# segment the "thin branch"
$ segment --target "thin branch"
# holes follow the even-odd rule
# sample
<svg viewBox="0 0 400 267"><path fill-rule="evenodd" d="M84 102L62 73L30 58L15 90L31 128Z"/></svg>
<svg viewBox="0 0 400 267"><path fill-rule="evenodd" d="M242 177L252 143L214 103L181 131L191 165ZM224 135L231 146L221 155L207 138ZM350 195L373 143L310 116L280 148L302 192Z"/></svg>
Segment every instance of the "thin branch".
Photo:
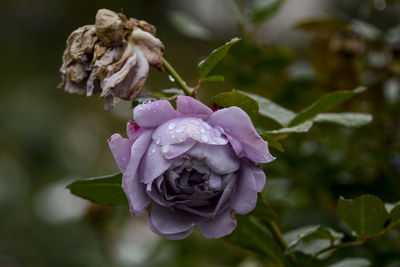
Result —
<svg viewBox="0 0 400 267"><path fill-rule="evenodd" d="M174 79L178 86L179 86L184 90L185 94L186 95L191 96L193 95L193 91L191 88L190 89L186 83L180 76L176 71L169 63L165 58L162 58L162 62L163 66L167 71Z"/></svg>
<svg viewBox="0 0 400 267"><path fill-rule="evenodd" d="M330 250L347 247L358 246L365 244L367 240L365 239L361 239L363 240L352 241L354 242L347 242L334 245L336 244L334 244L329 247L322 250L309 257L305 263L301 266L306 266L310 264L312 260L313 260L319 256L320 255Z"/></svg>
<svg viewBox="0 0 400 267"><path fill-rule="evenodd" d="M267 221L263 220L262 222L266 225L272 234L274 238L280 246L284 252L287 248L287 244L283 237L283 236L279 228L275 222L276 221ZM293 266L297 266L296 260L294 255L292 254L288 254L288 259Z"/></svg>

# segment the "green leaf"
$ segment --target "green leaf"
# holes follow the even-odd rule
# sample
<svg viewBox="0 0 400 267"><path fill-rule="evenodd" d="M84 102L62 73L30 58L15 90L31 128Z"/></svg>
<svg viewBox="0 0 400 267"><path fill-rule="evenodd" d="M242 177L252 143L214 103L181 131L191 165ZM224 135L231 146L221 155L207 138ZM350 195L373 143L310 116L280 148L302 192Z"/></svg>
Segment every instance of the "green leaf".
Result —
<svg viewBox="0 0 400 267"><path fill-rule="evenodd" d="M128 201L122 188L122 173L112 175L99 177L97 177L74 181L66 187L71 191L71 193L77 196L91 201L99 204L112 206L119 205L127 205Z"/></svg>
<svg viewBox="0 0 400 267"><path fill-rule="evenodd" d="M223 82L225 79L225 77L221 75L213 75L215 76L210 76L206 77L203 79L201 80L204 82Z"/></svg>
<svg viewBox="0 0 400 267"><path fill-rule="evenodd" d="M359 236L362 238L370 237L378 233L384 229L385 224L389 218L389 215L385 208L383 201L376 197L371 195L365 195L353 200L348 200L340 197L338 205L339 213L341 218L347 226Z"/></svg>
<svg viewBox="0 0 400 267"><path fill-rule="evenodd" d="M233 38L232 40L228 42L216 49L205 59L200 62L198 66L198 74L201 79L206 77L207 75L216 65L227 53L232 45L240 41L240 38Z"/></svg>
<svg viewBox="0 0 400 267"><path fill-rule="evenodd" d="M284 149L281 143L272 136L267 134L263 134L263 132L261 135L264 140L268 142L268 146L276 149L281 152L284 152Z"/></svg>
<svg viewBox="0 0 400 267"><path fill-rule="evenodd" d="M253 119L258 113L258 105L256 101L248 96L239 92L234 89L230 92L224 92L217 95L209 99L207 102L210 107L213 103L224 108L235 106L240 108L246 112L249 116L249 117Z"/></svg>
<svg viewBox="0 0 400 267"><path fill-rule="evenodd" d="M321 97L315 102L311 105L295 116L291 121L288 126L294 126L306 121L314 118L320 113L324 112L349 99L360 93L365 91L365 87L359 87L351 91L338 91L326 94Z"/></svg>
<svg viewBox="0 0 400 267"><path fill-rule="evenodd" d="M254 99L258 103L259 107L259 113L262 115L272 119L279 123L281 125L285 127L289 124L292 119L296 116L296 113L283 107L268 99L255 94L239 91L244 94L245 94Z"/></svg>
<svg viewBox="0 0 400 267"><path fill-rule="evenodd" d="M275 264L271 266L289 266L285 256L282 250L276 242L271 234L268 229L254 218L247 216L236 215L237 221L237 226L233 233L226 237L225 239L229 242L239 246L256 252L263 256Z"/></svg>
<svg viewBox="0 0 400 267"><path fill-rule="evenodd" d="M212 33L200 23L192 17L190 16L186 13L178 11L173 11L169 13L169 19L175 28L183 34L189 37L204 40L208 40L212 38Z"/></svg>
<svg viewBox="0 0 400 267"><path fill-rule="evenodd" d="M249 215L256 217L261 220L266 221L271 221L276 219L276 215L275 213L269 205L269 204L264 201L261 195L259 195L257 201L257 203L255 208L251 213L250 211Z"/></svg>
<svg viewBox="0 0 400 267"><path fill-rule="evenodd" d="M167 95L169 96L178 95L183 95L185 94L183 90L182 89L174 88L169 88L167 89L163 89L162 92ZM151 93L154 94L154 93L155 92Z"/></svg>
<svg viewBox="0 0 400 267"><path fill-rule="evenodd" d="M340 261L330 265L327 267L367 267L372 266L371 262L368 259L355 257L353 258L346 258Z"/></svg>
<svg viewBox="0 0 400 267"><path fill-rule="evenodd" d="M131 108L135 108L138 105L143 104L148 102L158 100L159 98L163 98L166 96L162 93L158 93L160 94L154 94L150 95L146 94L142 94L138 97L132 101L132 103Z"/></svg>
<svg viewBox="0 0 400 267"><path fill-rule="evenodd" d="M372 115L371 115L367 113L362 113L348 112L346 113L324 113L318 114L314 120L316 122L330 122L353 128L364 126L372 121Z"/></svg>
<svg viewBox="0 0 400 267"><path fill-rule="evenodd" d="M272 17L280 8L284 2L284 0L256 0L253 8L252 17L254 22L259 23L264 22L268 19Z"/></svg>
<svg viewBox="0 0 400 267"><path fill-rule="evenodd" d="M264 134L271 135L277 135L289 133L301 133L308 132L312 126L313 124L313 122L311 121L307 121L305 122L293 127L287 127L276 130L273 130L265 131Z"/></svg>
<svg viewBox="0 0 400 267"><path fill-rule="evenodd" d="M287 252L291 253L297 251L301 252L308 255L312 255L335 244L339 243L344 236L344 234L335 231L331 229L320 225L315 226L308 226L304 227L285 233L284 238L288 245Z"/></svg>

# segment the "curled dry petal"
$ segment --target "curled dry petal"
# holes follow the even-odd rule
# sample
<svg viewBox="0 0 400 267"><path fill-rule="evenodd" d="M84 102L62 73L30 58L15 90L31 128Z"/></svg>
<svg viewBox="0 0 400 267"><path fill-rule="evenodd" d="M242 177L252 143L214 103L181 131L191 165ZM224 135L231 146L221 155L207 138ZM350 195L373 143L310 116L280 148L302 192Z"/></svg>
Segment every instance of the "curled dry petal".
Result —
<svg viewBox="0 0 400 267"><path fill-rule="evenodd" d="M155 37L155 27L144 21L133 19L128 19L122 14L105 9L101 9L97 12L95 25L86 25L76 30L68 37L66 49L63 56L63 63L61 69L62 81L59 86L64 88L67 92L81 94L85 93L89 96L98 94L106 100L105 108L109 110L121 99L132 100L140 94L148 75L150 65L162 71L162 58L164 47L161 41Z"/></svg>

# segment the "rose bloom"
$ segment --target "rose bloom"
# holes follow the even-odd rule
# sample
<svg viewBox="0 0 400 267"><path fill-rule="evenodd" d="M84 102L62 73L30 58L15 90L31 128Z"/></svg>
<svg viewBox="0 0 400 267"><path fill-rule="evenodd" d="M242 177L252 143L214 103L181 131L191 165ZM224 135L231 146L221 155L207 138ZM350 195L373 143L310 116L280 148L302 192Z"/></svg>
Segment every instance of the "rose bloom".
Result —
<svg viewBox="0 0 400 267"><path fill-rule="evenodd" d="M140 94L148 75L150 65L162 71L162 58L164 46L160 40L155 37L156 31L155 27L147 22L131 18L127 19L123 14L100 8L97 13L94 25L85 25L72 32L67 41L67 46L63 55L63 63L60 69L62 80L59 86L69 93L85 94L89 96L98 94L106 100L105 109L110 111L120 99L129 100L135 99Z"/></svg>
<svg viewBox="0 0 400 267"><path fill-rule="evenodd" d="M274 160L268 149L268 144L257 133L248 115L238 107L225 108L214 112L202 103L189 96L178 96L176 103L176 111L167 100L160 100L137 106L134 110L134 122L129 121L127 125L128 138L124 138L117 134L112 135L108 140L110 148L123 175L122 187L129 201L131 213L135 215L143 215L152 201L148 222L152 231L166 239L182 239L187 237L196 225L206 238L217 238L230 234L236 227L235 213L246 214L254 209L257 201L257 193L262 191L266 178L259 164Z"/></svg>

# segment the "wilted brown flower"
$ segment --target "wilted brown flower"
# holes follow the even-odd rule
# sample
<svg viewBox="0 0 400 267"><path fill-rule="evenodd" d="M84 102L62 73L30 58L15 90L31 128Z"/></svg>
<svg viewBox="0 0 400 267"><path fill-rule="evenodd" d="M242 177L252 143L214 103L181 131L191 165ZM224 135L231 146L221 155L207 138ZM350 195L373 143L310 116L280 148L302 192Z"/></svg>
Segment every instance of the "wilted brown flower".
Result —
<svg viewBox="0 0 400 267"><path fill-rule="evenodd" d="M161 41L155 37L155 27L147 22L131 18L127 19L123 14L104 9L100 9L97 13L95 24L83 26L72 32L67 41L67 46L63 56L63 63L60 69L62 76L62 81L59 86L64 88L67 92L82 94L86 92L87 97L98 93L102 97L106 98L105 109L110 110L119 99L132 100L138 96L142 89L148 74L150 65L162 71L162 58L164 47Z"/></svg>

